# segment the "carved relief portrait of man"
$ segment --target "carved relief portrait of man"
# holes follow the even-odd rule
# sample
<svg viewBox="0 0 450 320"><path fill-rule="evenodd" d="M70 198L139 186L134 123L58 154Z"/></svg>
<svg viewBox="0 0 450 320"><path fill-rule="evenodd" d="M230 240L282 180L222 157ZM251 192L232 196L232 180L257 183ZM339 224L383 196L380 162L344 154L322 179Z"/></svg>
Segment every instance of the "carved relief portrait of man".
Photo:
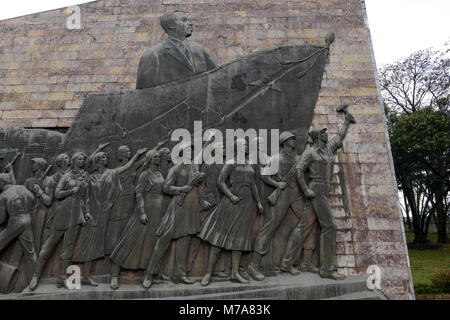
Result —
<svg viewBox="0 0 450 320"><path fill-rule="evenodd" d="M161 25L168 36L162 42L152 47L145 52L141 58L138 69L136 89L142 89L175 81L213 69L217 66L216 65L202 46L187 40L193 33L193 24L189 19L185 12L177 10L164 13L160 18Z"/></svg>

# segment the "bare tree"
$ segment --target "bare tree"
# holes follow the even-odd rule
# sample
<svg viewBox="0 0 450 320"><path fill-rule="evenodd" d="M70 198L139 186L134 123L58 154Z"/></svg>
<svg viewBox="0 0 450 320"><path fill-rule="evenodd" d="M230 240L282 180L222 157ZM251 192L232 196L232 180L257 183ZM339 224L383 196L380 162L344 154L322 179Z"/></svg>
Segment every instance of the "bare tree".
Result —
<svg viewBox="0 0 450 320"><path fill-rule="evenodd" d="M449 56L450 50L448 47L445 51L435 51L428 49L422 50L412 54L408 58L386 66L380 70L379 75L384 101L390 111L408 114L415 112L425 107L431 107L443 110L448 110L450 95L449 87L450 71L450 60Z"/></svg>

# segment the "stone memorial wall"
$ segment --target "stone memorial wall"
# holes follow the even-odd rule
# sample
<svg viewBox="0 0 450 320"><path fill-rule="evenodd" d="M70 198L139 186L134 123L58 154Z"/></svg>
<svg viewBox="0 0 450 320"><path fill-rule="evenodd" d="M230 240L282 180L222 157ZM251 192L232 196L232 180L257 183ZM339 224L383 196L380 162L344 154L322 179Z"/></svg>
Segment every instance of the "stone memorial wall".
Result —
<svg viewBox="0 0 450 320"><path fill-rule="evenodd" d="M30 163L31 159L66 152L72 157L85 144L86 159L100 143L112 143L96 150L107 150L112 159L121 144L120 138L129 134L132 155L142 155L157 144L163 140L158 128L148 129L148 141L142 140L143 133L130 132L129 120L124 110L133 110L133 123L140 126L139 115L150 109L149 100L156 105L142 120L154 120L169 105L185 104L185 120L172 116L168 120L191 129L191 124L181 125L202 116L188 110L196 103L212 100L223 107L223 115L234 110L225 104L254 88L268 86L269 95L282 91L288 98L273 100L272 105L281 101L289 107L279 106L280 110L262 109L262 115L254 111L229 118L224 127L251 127L251 123L275 118L272 112L280 112L280 120L270 122L266 127L270 129L280 124L280 131L292 130L297 139L297 151L301 156L306 144L306 135L311 126L326 126L331 137L339 135L342 127L350 125L342 147L335 157L329 201L337 226L336 237L337 271L348 276L366 275L370 265L381 268L381 292L391 299L412 299L414 295L404 232L398 204L397 190L382 105L376 79L376 68L364 2L359 0L292 0L288 1L198 0L103 0L80 5L81 29L68 29L67 22L73 13L59 9L0 22L0 128L49 129L63 131L71 127L67 134L44 131L45 147L36 132L25 131L25 137L4 130L0 130L0 150L9 162L20 152L16 165L17 184L23 184L32 175L45 177L45 165L35 169ZM186 11L195 28L190 40L202 46L215 64L206 76L196 76L185 82L135 91L140 60L148 48L160 43L166 37L158 18L165 12L176 9ZM313 76L297 83L302 89L295 95L295 78L288 74L281 89L259 79L268 79L274 70L273 61L296 57L309 58L318 52L320 56L311 68ZM287 238L282 241L285 230L292 231L298 220L293 209L287 213L285 225L275 232L270 254L261 261L263 272L269 272L272 264L279 265ZM203 275L209 252L196 237L189 250L194 250L201 263L188 262L189 271L195 276ZM256 241L258 230L264 223L254 207L252 242ZM9 247L0 257L0 261L22 261L13 254L19 249ZM54 256L43 272L48 275L56 275L60 268ZM109 274L110 265L96 264L92 272L100 275ZM226 271L233 258L223 255L217 267ZM349 120L335 109L344 104L353 117ZM30 279L18 277L15 289L21 291ZM163 262L163 274L170 275L173 271L170 263ZM173 260L178 259L174 244L167 255ZM95 123L96 119L104 131L96 136ZM244 254L243 264L247 265L252 258ZM113 160L114 168L127 164ZM225 92L232 89L239 93L228 96ZM263 71L255 75L250 73L256 68ZM317 254L312 258L316 265L320 259ZM207 231L201 233L202 239L208 239ZM297 105L303 112L298 114L293 107ZM152 153L147 153L146 159L151 162ZM36 152L32 150L35 144L40 146ZM73 262L86 262L82 257ZM233 73L240 75L244 78L233 77ZM19 271L29 267L18 266Z"/></svg>

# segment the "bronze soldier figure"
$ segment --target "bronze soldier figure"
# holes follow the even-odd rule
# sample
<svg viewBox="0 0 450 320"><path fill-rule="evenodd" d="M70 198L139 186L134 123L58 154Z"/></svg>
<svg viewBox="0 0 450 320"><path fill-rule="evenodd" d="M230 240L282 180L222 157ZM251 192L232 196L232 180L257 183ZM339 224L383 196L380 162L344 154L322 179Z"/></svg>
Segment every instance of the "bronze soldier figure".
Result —
<svg viewBox="0 0 450 320"><path fill-rule="evenodd" d="M268 185L277 188L269 198L269 211L265 218L263 225L259 231L256 239L252 254L251 261L248 267L248 272L255 280L259 281L264 280L264 276L260 270L260 263L263 256L267 254L273 237L275 232L291 208L297 217L301 216L300 203L300 191L295 179L295 166L300 156L295 152L296 136L290 132L283 132L280 136L280 145L282 149L279 155L272 157L269 161L278 161L279 165L279 169L278 174L274 177L262 174L261 179ZM295 275L301 273L292 265L285 265L281 264L281 270Z"/></svg>

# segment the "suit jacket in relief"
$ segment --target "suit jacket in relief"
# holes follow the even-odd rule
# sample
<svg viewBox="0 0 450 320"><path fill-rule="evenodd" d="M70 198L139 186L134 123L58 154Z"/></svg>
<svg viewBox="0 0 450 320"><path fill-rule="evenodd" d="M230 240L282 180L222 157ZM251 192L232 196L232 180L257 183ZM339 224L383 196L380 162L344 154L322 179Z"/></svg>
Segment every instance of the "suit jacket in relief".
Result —
<svg viewBox="0 0 450 320"><path fill-rule="evenodd" d="M141 58L139 65L137 76L137 89L142 89L179 80L191 76L202 73L209 70L214 69L216 65L202 46L188 40L184 40L183 43L187 50L187 54L183 53L179 48L174 40L167 38L160 43L147 50Z"/></svg>

